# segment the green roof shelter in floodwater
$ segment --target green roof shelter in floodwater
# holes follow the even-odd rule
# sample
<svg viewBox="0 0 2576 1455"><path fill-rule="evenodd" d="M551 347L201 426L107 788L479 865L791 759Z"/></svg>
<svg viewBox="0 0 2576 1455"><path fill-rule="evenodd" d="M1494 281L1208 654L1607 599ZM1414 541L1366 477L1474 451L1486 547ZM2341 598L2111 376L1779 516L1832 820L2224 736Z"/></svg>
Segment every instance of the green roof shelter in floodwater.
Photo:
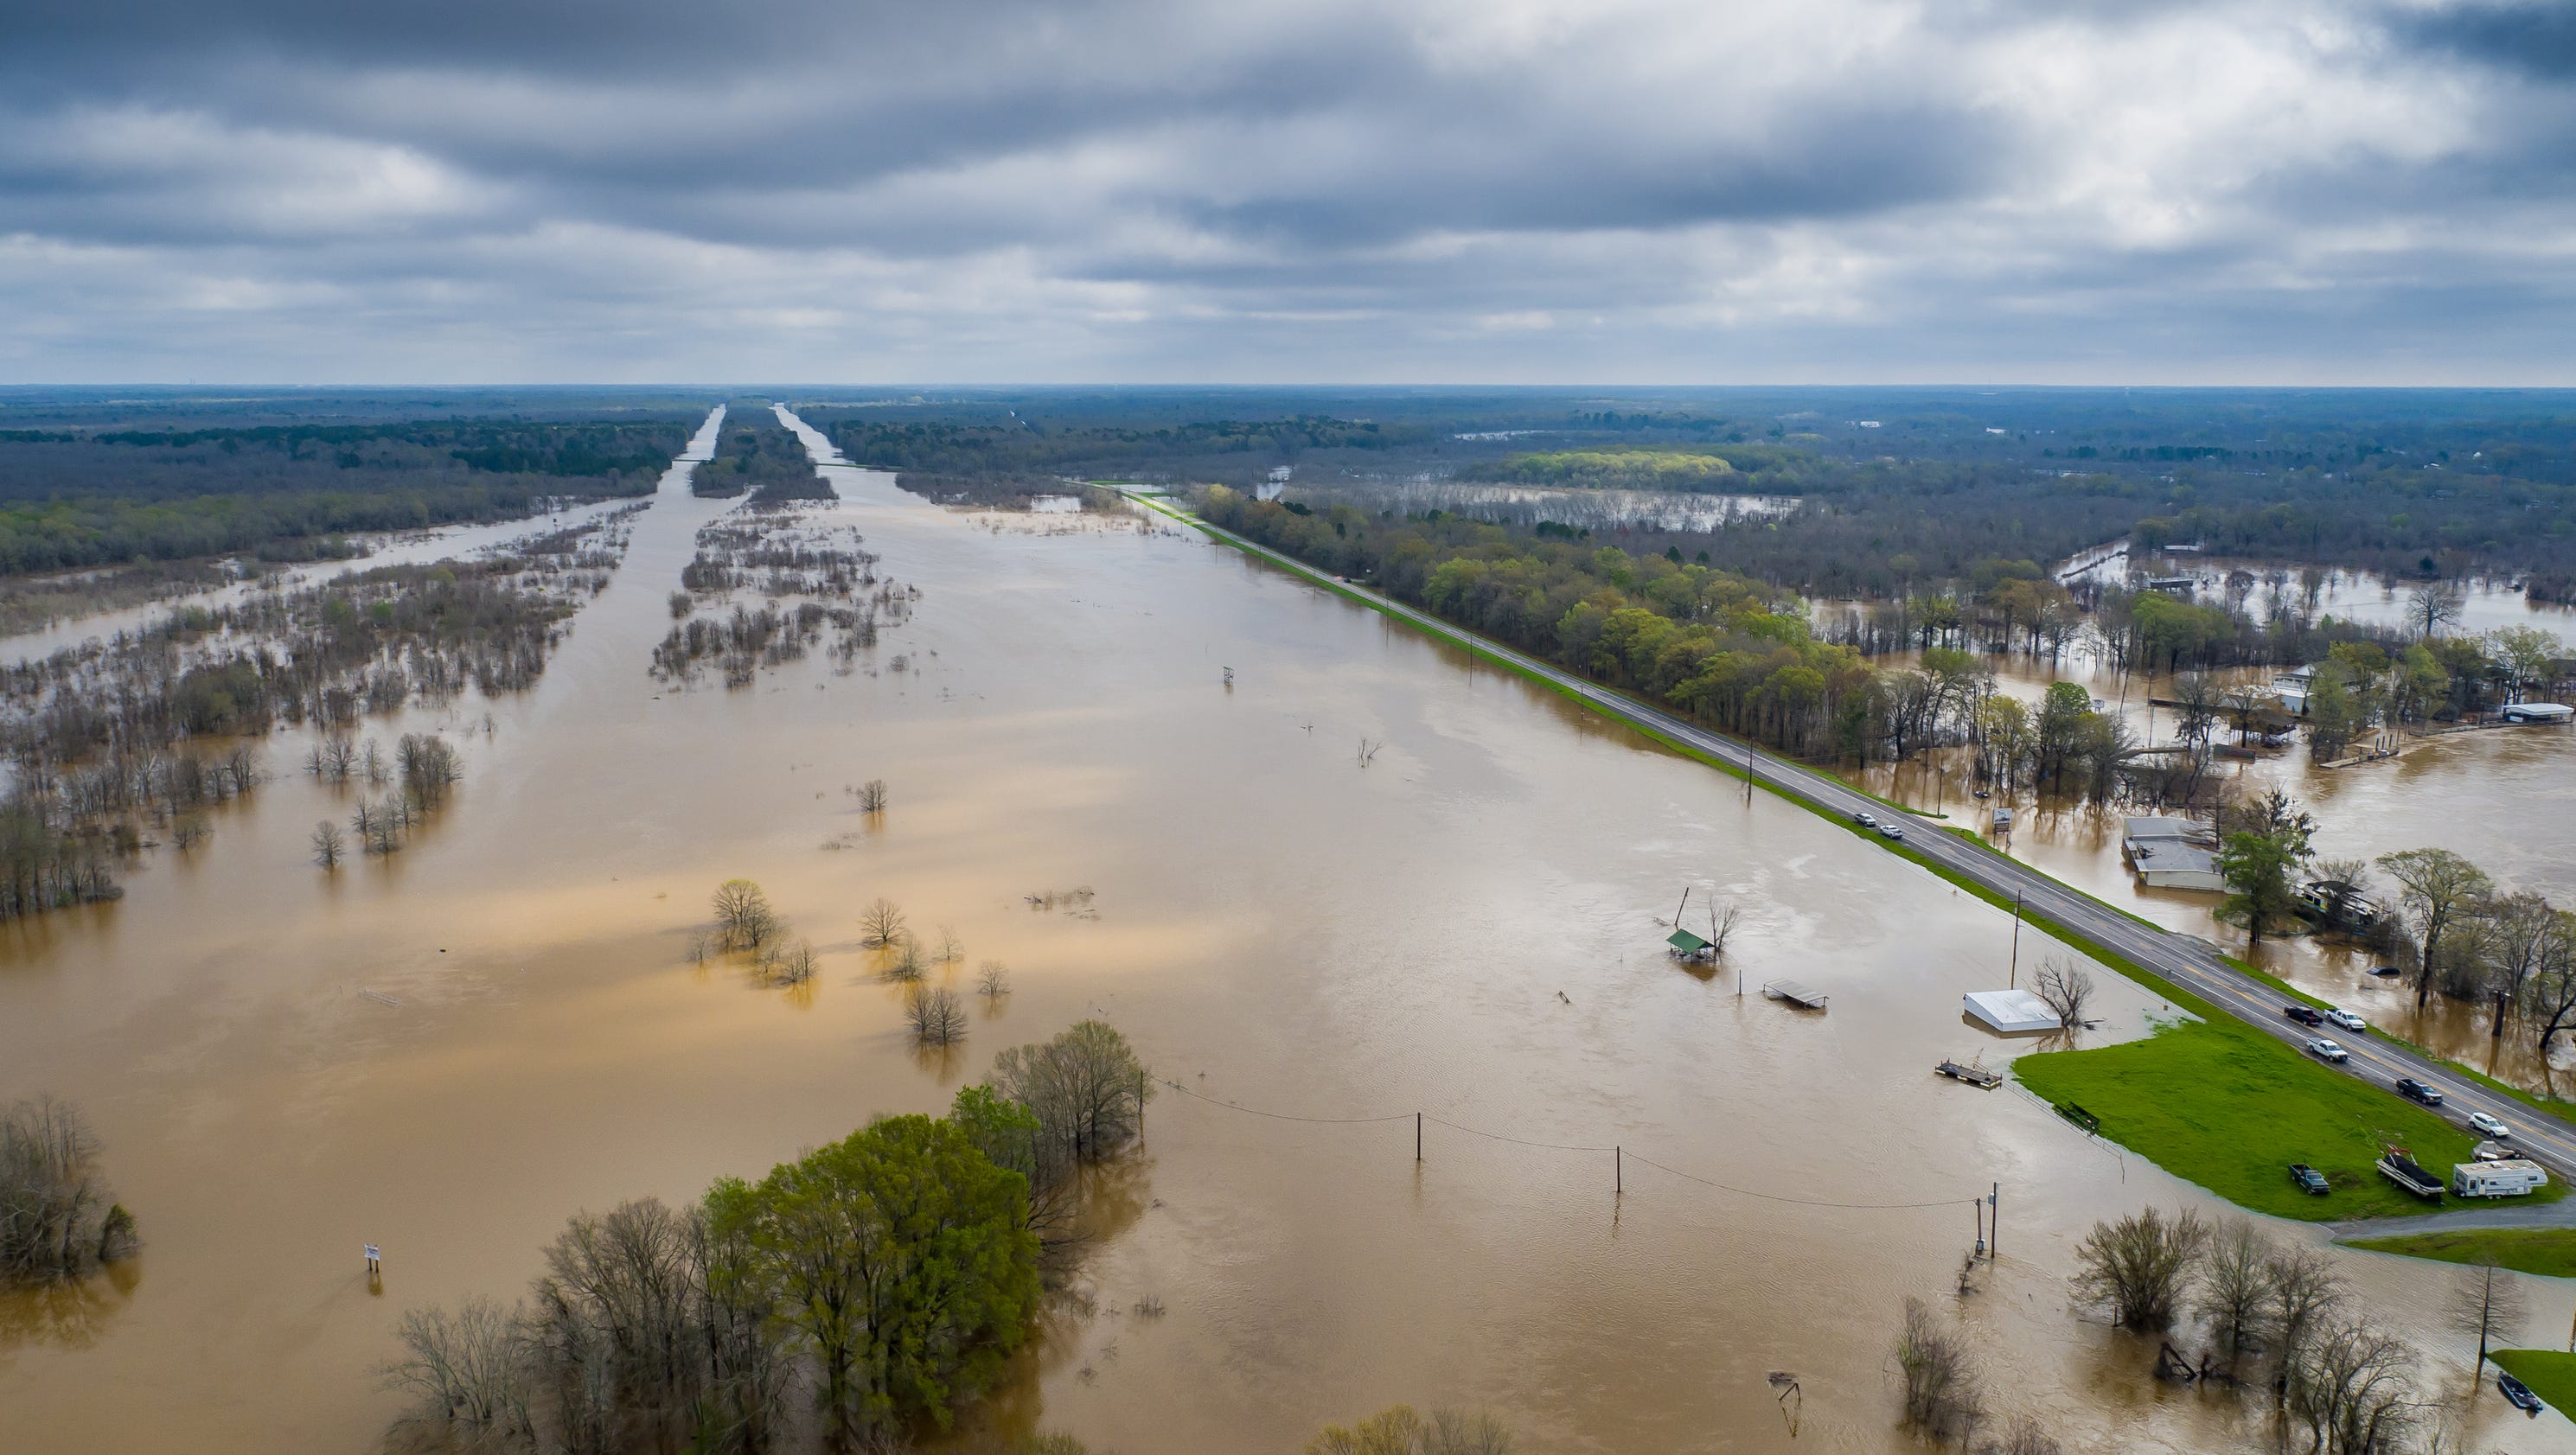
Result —
<svg viewBox="0 0 2576 1455"><path fill-rule="evenodd" d="M1686 930L1676 929L1667 942L1675 954L1687 957L1700 955L1712 951L1711 942Z"/></svg>

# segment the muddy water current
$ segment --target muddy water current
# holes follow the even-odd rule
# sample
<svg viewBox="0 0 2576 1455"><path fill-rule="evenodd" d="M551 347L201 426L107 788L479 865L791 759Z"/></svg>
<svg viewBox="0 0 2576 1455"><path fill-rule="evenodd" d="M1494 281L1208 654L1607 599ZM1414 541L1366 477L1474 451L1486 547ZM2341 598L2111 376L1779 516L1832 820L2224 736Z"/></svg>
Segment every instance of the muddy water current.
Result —
<svg viewBox="0 0 2576 1455"><path fill-rule="evenodd" d="M305 836L346 803L297 771L303 737L270 740L270 784L216 817L210 842L131 871L122 902L11 927L0 947L0 1097L50 1090L89 1111L146 1250L79 1293L0 1300L0 1450L370 1451L398 1406L372 1379L403 1307L520 1292L567 1213L649 1193L681 1200L889 1112L939 1110L1002 1049L1102 1015L1182 1088L1152 1102L1145 1147L1095 1189L1105 1236L982 1421L1063 1429L1127 1455L1296 1450L1317 1426L1397 1401L1490 1407L1545 1451L1903 1451L1888 1342L1907 1292L1956 1310L1982 1351L1999 1410L2039 1413L2077 1448L2194 1451L2250 1447L2264 1432L2233 1400L2154 1384L2153 1349L2068 1309L2070 1247L2096 1217L2211 1199L2065 1124L2016 1090L1985 1094L1933 1078L1940 1057L2014 1053L1962 1022L1959 995L2002 983L2010 919L1866 844L1338 599L1192 536L1129 519L964 516L898 494L886 477L835 468L836 507L921 601L847 676L817 657L733 690L660 686L644 670L697 527L738 506L690 498L677 470L636 526L626 563L530 693L374 725L374 733L444 727L467 755L460 795L391 860L314 870ZM857 908L882 894L967 947L1013 971L955 1056L916 1055L858 943ZM823 975L792 994L686 958L711 888L749 875L825 954ZM2338 1252L2368 1301L2428 1349L2454 1350L2428 1319L2447 1269ZM1660 952L1684 886L1747 907L1726 969L1694 975ZM1955 1297L1975 1196L2001 1183L2001 1259ZM2576 1450L2560 1418L2506 1425L2489 1397L2478 1448ZM2143 1033L2157 999L2107 975L2100 1039ZM2535 1297L2531 1343L2566 1327L2572 1290L2550 1283ZM1759 993L1785 975L1829 993L1828 1011L1802 1014ZM893 806L871 824L843 788L883 777ZM381 1295L361 1272L365 1242L384 1248ZM1091 898L1033 909L1026 896L1082 887ZM2467 1373L2442 1358L2425 1373L2455 1392Z"/></svg>

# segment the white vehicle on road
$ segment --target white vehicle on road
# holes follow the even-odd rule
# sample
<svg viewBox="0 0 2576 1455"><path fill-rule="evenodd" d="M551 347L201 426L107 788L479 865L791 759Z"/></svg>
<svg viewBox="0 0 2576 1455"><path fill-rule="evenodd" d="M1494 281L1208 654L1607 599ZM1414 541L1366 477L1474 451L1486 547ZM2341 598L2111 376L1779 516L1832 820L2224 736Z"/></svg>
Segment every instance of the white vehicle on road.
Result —
<svg viewBox="0 0 2576 1455"><path fill-rule="evenodd" d="M2497 1117L2482 1111L2469 1113L2468 1121L2475 1130L2492 1139L2506 1139L2512 1136L2512 1129Z"/></svg>
<svg viewBox="0 0 2576 1455"><path fill-rule="evenodd" d="M2328 1007L2322 1012L2325 1020L2345 1030L2358 1034L2365 1034L2369 1030L2366 1021L2357 1014L2335 1007Z"/></svg>
<svg viewBox="0 0 2576 1455"><path fill-rule="evenodd" d="M2305 1043L2306 1051L2324 1061L2340 1064L2349 1060L2349 1053L2335 1041L2324 1038L2312 1038Z"/></svg>

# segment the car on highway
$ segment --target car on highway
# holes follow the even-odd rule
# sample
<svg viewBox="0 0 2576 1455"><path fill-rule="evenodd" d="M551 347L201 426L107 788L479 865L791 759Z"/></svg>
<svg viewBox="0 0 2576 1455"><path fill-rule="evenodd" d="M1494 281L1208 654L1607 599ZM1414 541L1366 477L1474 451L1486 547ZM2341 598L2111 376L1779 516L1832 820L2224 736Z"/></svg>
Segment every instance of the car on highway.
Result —
<svg viewBox="0 0 2576 1455"><path fill-rule="evenodd" d="M2515 1407L2534 1417L2544 1408L2543 1402L2519 1379L2508 1373L2500 1373L2497 1382L2498 1391Z"/></svg>
<svg viewBox="0 0 2576 1455"><path fill-rule="evenodd" d="M2317 1010L2303 1004L2292 1003L2283 1006L2283 1015L2301 1025L2312 1027L2321 1025L2323 1018Z"/></svg>
<svg viewBox="0 0 2576 1455"><path fill-rule="evenodd" d="M2368 1030L2367 1022L2357 1014L2335 1007L2328 1007L2322 1013L2325 1020L2347 1031L2357 1034L2366 1034Z"/></svg>
<svg viewBox="0 0 2576 1455"><path fill-rule="evenodd" d="M2307 1052L2327 1062L2341 1064L2349 1060L2349 1052L2333 1040L2321 1037L2309 1039L2303 1047Z"/></svg>
<svg viewBox="0 0 2576 1455"><path fill-rule="evenodd" d="M2469 1114L2468 1121L2473 1128L2487 1137L2495 1139L2509 1139L2512 1135L2512 1129L2499 1118L2483 1111L2474 1111Z"/></svg>
<svg viewBox="0 0 2576 1455"><path fill-rule="evenodd" d="M2438 1106L2443 1104L2444 1094L2437 1088L2411 1077L2401 1077L2394 1082L2395 1090L2402 1096L2428 1106Z"/></svg>
<svg viewBox="0 0 2576 1455"><path fill-rule="evenodd" d="M2308 1164L2294 1163L2289 1165L2289 1174L2293 1182L2305 1192L2311 1195L2324 1195L2330 1192L2328 1180Z"/></svg>
<svg viewBox="0 0 2576 1455"><path fill-rule="evenodd" d="M1904 832L1901 826L1893 822L1888 822L1878 825L1878 832L1887 839L1901 842L1904 838Z"/></svg>
<svg viewBox="0 0 2576 1455"><path fill-rule="evenodd" d="M1878 821L1873 814L1863 811L1854 814L1854 822L1859 826L1865 829L1877 829Z"/></svg>

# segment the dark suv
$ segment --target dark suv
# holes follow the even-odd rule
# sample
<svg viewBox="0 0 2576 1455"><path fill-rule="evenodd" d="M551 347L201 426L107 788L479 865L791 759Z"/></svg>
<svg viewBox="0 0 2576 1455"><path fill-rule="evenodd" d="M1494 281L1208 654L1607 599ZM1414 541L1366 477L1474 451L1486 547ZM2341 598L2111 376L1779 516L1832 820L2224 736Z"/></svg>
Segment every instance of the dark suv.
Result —
<svg viewBox="0 0 2576 1455"><path fill-rule="evenodd" d="M2395 1090L2401 1095L2426 1106L2438 1106L2443 1104L2444 1096L2439 1089L2411 1077L2401 1077L2394 1082Z"/></svg>
<svg viewBox="0 0 2576 1455"><path fill-rule="evenodd" d="M2286 1017L2301 1025L2313 1027L2322 1024L2323 1017L2317 1010L2302 1004L2289 1004L2284 1006L2283 1012Z"/></svg>

